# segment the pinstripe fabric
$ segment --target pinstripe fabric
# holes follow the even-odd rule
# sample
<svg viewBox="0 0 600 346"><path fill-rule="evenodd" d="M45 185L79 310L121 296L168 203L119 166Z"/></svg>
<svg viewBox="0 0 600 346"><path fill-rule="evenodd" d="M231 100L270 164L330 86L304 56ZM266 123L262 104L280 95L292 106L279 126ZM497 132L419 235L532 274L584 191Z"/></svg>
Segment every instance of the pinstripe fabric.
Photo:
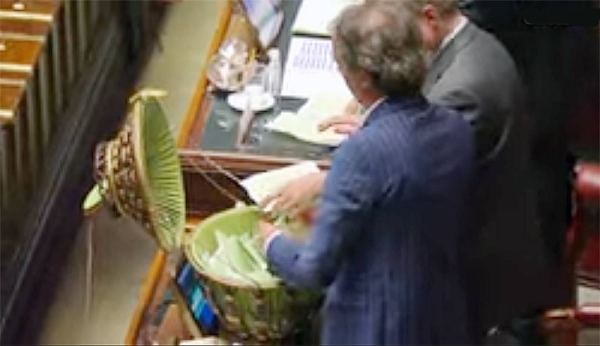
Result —
<svg viewBox="0 0 600 346"><path fill-rule="evenodd" d="M269 246L267 255L273 270L291 285L306 287L324 287L327 291L322 332L322 344L372 344L383 345L416 344L454 344L468 342L465 320L464 296L460 287L457 264L460 218L471 175L474 152L473 136L468 125L456 113L429 105L423 98L401 100L387 99L372 112L362 129L347 140L335 153L325 187L317 221L311 239L305 244L299 244L284 235L276 237Z"/></svg>

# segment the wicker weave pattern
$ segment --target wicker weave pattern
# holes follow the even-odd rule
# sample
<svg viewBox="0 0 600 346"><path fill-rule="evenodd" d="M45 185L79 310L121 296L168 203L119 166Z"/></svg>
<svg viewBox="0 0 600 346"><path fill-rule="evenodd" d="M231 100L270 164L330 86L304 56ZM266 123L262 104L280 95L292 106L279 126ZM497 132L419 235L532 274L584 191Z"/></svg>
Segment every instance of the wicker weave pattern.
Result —
<svg viewBox="0 0 600 346"><path fill-rule="evenodd" d="M96 147L94 174L100 194L110 205L117 214L131 216L166 250L170 251L179 247L185 223L185 197L181 169L176 146L165 113L158 99L166 94L160 90L144 89L130 99L129 115L126 122L116 137L109 141L101 143Z"/></svg>
<svg viewBox="0 0 600 346"><path fill-rule="evenodd" d="M305 321L311 318L315 311L315 296L282 287L266 290L228 286L222 284L200 273L205 283L205 288L212 305L228 332L236 337L239 341L265 343L271 343L282 340L291 334Z"/></svg>
<svg viewBox="0 0 600 346"><path fill-rule="evenodd" d="M100 190L104 198L112 203L119 213L125 215L129 215L142 224L145 229L152 234L153 232L149 214L149 208L145 203L143 198L140 179L136 167L133 140L133 128L128 121L114 140L100 144L96 152L96 171L95 175L99 182Z"/></svg>
<svg viewBox="0 0 600 346"><path fill-rule="evenodd" d="M258 210L249 206L225 211L214 215L201 223L190 238L190 243L185 246L187 258L194 267L204 285L205 290L212 307L219 317L222 326L234 340L246 344L276 344L281 342L315 314L319 306L321 293L313 291L291 289L282 283L272 287L262 287L240 284L207 274L196 259L198 252L203 251L214 252L214 230L219 230L239 234L253 229L250 225L258 220Z"/></svg>

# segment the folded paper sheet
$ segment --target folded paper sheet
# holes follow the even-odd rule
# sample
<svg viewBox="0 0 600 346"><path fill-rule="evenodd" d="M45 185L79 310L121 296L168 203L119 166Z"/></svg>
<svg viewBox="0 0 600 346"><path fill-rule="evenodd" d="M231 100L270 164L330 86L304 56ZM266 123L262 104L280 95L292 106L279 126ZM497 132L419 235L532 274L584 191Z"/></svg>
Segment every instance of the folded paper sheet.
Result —
<svg viewBox="0 0 600 346"><path fill-rule="evenodd" d="M344 114L344 111L351 99L348 95L340 95L338 96L330 95L312 97L297 113L289 112L283 112L272 121L264 126L268 129L290 135L302 141L322 145L330 146L334 147L339 145L342 141L346 139L347 135L337 133L331 129L324 131L319 131L319 125L330 118Z"/></svg>
<svg viewBox="0 0 600 346"><path fill-rule="evenodd" d="M252 175L241 182L241 184L246 190L249 196L258 203L267 197L276 193L292 181L307 174L318 172L320 171L318 167L314 162L308 161L265 172Z"/></svg>

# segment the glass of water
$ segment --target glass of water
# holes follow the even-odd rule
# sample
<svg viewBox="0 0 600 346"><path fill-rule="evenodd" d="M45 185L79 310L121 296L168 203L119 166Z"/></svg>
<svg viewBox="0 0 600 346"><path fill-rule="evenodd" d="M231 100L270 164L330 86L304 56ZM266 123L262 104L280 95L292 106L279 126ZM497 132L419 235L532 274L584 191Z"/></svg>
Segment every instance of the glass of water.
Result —
<svg viewBox="0 0 600 346"><path fill-rule="evenodd" d="M264 64L256 63L254 70L254 74L249 79L246 84L244 88L244 92L246 97L251 106L259 103L264 94L266 90L266 77L266 67Z"/></svg>

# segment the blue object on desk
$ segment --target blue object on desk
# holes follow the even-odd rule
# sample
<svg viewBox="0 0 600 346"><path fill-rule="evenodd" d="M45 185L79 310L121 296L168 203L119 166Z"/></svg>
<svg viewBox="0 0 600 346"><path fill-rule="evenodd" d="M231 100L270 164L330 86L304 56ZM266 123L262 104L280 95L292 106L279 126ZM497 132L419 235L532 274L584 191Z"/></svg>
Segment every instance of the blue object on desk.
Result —
<svg viewBox="0 0 600 346"><path fill-rule="evenodd" d="M195 319L205 333L213 334L218 331L218 321L215 314L207 300L203 290L202 283L195 273L190 264L186 262L182 268L177 279L177 283L189 306Z"/></svg>

